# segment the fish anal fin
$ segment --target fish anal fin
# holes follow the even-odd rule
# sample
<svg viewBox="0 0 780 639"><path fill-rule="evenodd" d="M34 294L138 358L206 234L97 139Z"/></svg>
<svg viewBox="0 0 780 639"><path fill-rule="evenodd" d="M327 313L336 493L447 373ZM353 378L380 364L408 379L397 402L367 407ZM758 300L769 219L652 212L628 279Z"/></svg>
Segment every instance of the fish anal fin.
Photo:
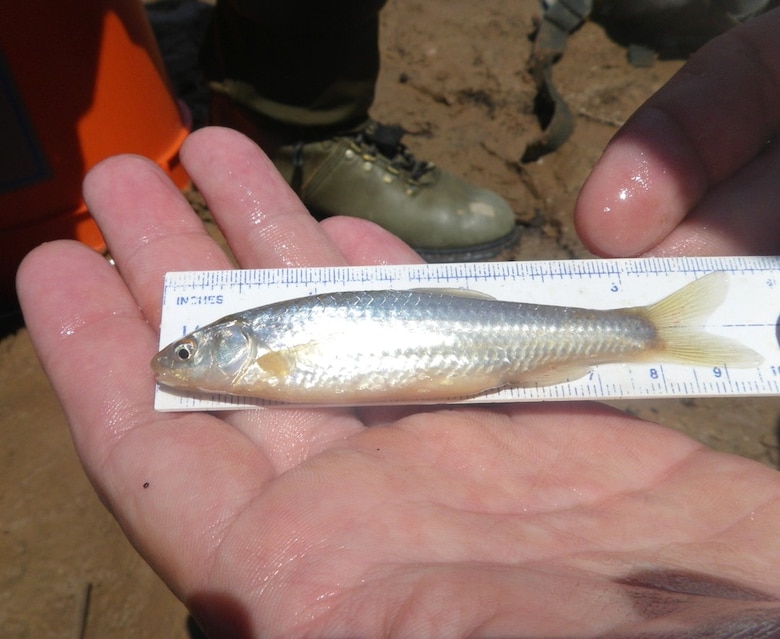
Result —
<svg viewBox="0 0 780 639"><path fill-rule="evenodd" d="M493 375L472 375L467 377L452 377L419 379L409 388L410 399L414 397L421 398L432 396L454 398L474 396L500 387L502 382Z"/></svg>
<svg viewBox="0 0 780 639"><path fill-rule="evenodd" d="M550 386L569 382L580 379L589 373L593 368L593 366L578 363L576 364L564 365L533 371L526 374L520 379L516 380L510 380L506 385L524 388L528 388L536 386Z"/></svg>

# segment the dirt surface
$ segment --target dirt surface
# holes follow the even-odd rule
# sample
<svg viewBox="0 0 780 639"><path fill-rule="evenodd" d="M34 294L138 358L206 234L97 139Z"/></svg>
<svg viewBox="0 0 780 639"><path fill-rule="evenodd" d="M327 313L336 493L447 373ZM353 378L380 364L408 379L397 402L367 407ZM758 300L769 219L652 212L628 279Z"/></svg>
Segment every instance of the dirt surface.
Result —
<svg viewBox="0 0 780 639"><path fill-rule="evenodd" d="M402 124L409 132L406 141L420 158L431 159L467 179L500 192L512 203L522 227L521 244L503 259L580 258L588 255L575 236L570 216L577 191L611 135L635 108L677 70L680 62L660 61L650 68L632 68L626 61L625 50L609 40L598 25L587 24L570 38L567 52L555 70L555 82L576 115L575 134L561 150L527 166L517 163L525 144L539 132L533 109L534 87L524 68L532 47L529 38L539 11L537 0L391 0L382 16L383 65L374 115L382 121ZM37 363L24 328L0 340L0 426L2 433L0 480L0 637L13 638L191 637L186 612L136 554L94 494L76 458L61 409ZM626 410L685 432L715 449L741 454L774 467L778 464L777 433L780 399L647 401L623 404ZM193 0L164 3L163 44L185 97L195 101L196 117L203 116L203 91L186 72L191 69L207 6Z"/></svg>

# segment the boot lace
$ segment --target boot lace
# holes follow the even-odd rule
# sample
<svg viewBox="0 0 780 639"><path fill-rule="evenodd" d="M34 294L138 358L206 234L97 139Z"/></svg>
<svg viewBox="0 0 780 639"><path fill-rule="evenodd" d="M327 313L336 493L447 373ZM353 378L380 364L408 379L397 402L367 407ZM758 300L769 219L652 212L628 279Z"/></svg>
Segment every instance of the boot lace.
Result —
<svg viewBox="0 0 780 639"><path fill-rule="evenodd" d="M371 122L367 127L354 133L354 142L360 147L362 152L373 157L381 155L390 161L390 167L399 172L407 172L413 181L419 181L423 176L434 168L433 163L416 159L411 151L400 141L405 132L402 127L394 125L386 125L375 122Z"/></svg>

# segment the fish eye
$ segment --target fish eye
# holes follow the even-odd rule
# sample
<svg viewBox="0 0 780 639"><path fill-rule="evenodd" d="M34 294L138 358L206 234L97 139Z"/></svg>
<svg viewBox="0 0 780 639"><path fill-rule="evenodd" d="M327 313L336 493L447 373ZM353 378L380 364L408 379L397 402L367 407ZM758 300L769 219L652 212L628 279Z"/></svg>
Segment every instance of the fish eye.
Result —
<svg viewBox="0 0 780 639"><path fill-rule="evenodd" d="M189 339L185 339L176 344L173 350L175 355L179 361L184 362L188 361L193 355L195 351L195 344L193 340Z"/></svg>

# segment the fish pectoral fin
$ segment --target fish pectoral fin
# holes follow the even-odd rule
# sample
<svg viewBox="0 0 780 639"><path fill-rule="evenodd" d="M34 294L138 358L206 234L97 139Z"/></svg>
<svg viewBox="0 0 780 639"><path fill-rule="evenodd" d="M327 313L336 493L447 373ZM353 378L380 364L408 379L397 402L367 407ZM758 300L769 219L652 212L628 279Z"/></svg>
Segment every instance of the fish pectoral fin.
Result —
<svg viewBox="0 0 780 639"><path fill-rule="evenodd" d="M284 354L278 351L272 351L264 354L256 359L256 363L263 371L276 378L282 378L287 376L291 369L290 361Z"/></svg>

